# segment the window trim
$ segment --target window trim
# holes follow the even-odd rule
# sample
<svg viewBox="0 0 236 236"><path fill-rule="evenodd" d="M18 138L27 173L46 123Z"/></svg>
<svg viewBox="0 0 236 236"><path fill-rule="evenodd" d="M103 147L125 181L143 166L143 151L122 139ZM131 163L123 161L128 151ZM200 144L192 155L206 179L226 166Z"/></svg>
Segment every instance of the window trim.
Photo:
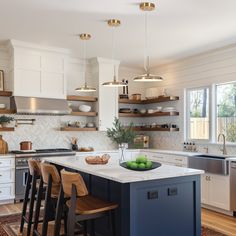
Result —
<svg viewBox="0 0 236 236"><path fill-rule="evenodd" d="M200 144L209 144L218 145L222 142L218 142L217 131L217 86L227 84L236 83L235 79L234 81L230 81L221 83L215 83L208 85L196 87L192 87L186 88L184 90L184 117L183 121L184 133L184 141L192 142L196 142ZM202 89L204 88L208 88L209 90L209 139L190 139L189 136L189 131L190 123L189 125L190 117L190 113L189 109L190 107L189 92L193 90ZM227 146L236 146L236 142L230 142L226 141Z"/></svg>
<svg viewBox="0 0 236 236"><path fill-rule="evenodd" d="M188 141L197 142L208 143L212 142L212 133L213 133L212 129L214 125L212 123L212 110L213 110L211 105L212 100L211 102L213 96L212 95L212 86L210 85L205 85L207 86L202 86L196 87L186 88L184 92L185 101L184 104L184 112L185 116L184 121L184 139ZM199 89L208 89L209 91L209 102L208 100L209 106L209 139L190 139L190 102L189 95L190 97L190 92L194 90L198 90Z"/></svg>

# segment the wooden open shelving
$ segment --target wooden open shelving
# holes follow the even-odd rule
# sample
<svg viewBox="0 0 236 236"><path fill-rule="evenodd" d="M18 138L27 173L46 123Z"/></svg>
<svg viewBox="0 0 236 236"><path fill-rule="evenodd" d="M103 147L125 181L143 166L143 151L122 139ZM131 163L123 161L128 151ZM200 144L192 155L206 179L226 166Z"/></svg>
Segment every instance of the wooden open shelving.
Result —
<svg viewBox="0 0 236 236"><path fill-rule="evenodd" d="M86 128L72 127L63 127L62 126L61 131L95 131L98 129L96 127L92 128L84 127Z"/></svg>
<svg viewBox="0 0 236 236"><path fill-rule="evenodd" d="M10 91L0 91L0 96L7 97L11 97L12 96L12 92Z"/></svg>
<svg viewBox="0 0 236 236"><path fill-rule="evenodd" d="M13 127L0 127L0 132L8 132L13 131L16 129Z"/></svg>
<svg viewBox="0 0 236 236"><path fill-rule="evenodd" d="M178 116L179 114L179 112L155 112L153 113L148 113L144 114L136 113L119 113L119 117L151 117L166 116Z"/></svg>
<svg viewBox="0 0 236 236"><path fill-rule="evenodd" d="M97 116L97 112L71 112L70 115L75 116L86 116L93 117Z"/></svg>
<svg viewBox="0 0 236 236"><path fill-rule="evenodd" d="M16 112L16 110L8 109L0 109L0 114L15 114Z"/></svg>
<svg viewBox="0 0 236 236"><path fill-rule="evenodd" d="M80 96L72 95L68 95L67 98L68 101L77 101L92 102L96 102L98 100L97 97L87 96Z"/></svg>
<svg viewBox="0 0 236 236"><path fill-rule="evenodd" d="M176 101L180 99L179 98L178 96L170 96L166 97L162 96L164 97L159 97L151 99L139 100L122 99L119 99L119 103L128 104L148 104L164 102Z"/></svg>
<svg viewBox="0 0 236 236"><path fill-rule="evenodd" d="M154 127L156 128L141 127L133 127L132 129L135 131L161 131L174 132L179 131L179 128L162 128Z"/></svg>

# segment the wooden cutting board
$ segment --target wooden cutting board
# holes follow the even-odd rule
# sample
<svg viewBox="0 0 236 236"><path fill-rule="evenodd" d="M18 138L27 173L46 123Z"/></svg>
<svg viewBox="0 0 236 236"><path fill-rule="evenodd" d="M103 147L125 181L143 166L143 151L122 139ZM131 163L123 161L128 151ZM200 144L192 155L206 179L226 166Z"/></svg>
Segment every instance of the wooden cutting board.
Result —
<svg viewBox="0 0 236 236"><path fill-rule="evenodd" d="M7 154L8 152L8 146L7 142L2 139L2 135L0 135L0 154Z"/></svg>

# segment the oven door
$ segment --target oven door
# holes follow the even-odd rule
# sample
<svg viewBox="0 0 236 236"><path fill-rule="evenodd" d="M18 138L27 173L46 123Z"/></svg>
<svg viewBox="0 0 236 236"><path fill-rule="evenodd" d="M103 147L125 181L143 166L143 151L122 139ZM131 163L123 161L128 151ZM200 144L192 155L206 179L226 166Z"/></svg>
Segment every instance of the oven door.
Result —
<svg viewBox="0 0 236 236"><path fill-rule="evenodd" d="M24 198L25 191L27 180L29 168L27 167L16 167L15 178L15 200L23 200Z"/></svg>

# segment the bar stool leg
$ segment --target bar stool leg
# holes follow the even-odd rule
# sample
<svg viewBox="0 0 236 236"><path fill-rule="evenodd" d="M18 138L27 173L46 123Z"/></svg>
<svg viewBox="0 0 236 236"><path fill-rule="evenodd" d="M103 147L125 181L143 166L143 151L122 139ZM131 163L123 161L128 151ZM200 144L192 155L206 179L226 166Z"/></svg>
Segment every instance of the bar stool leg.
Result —
<svg viewBox="0 0 236 236"><path fill-rule="evenodd" d="M51 199L51 195L52 181L52 177L50 174L48 178L48 183L46 193L45 199L44 216L44 220L42 229L42 233L41 236L47 236L48 224L48 223L50 216L48 215L51 215L49 211L50 211L51 205L52 204Z"/></svg>
<svg viewBox="0 0 236 236"><path fill-rule="evenodd" d="M110 210L112 211L109 211L109 215L111 230L111 232L113 236L116 236L115 219L115 214L114 210Z"/></svg>
<svg viewBox="0 0 236 236"><path fill-rule="evenodd" d="M65 227L64 225L65 235L67 235L67 230L66 223L67 225L66 217L66 213L64 209L64 194L62 186L61 185L60 190L59 196L58 198L56 210L55 221L54 236L56 236L60 235L61 224L62 214L63 212L64 214L64 221Z"/></svg>
<svg viewBox="0 0 236 236"><path fill-rule="evenodd" d="M91 221L91 236L95 236L95 221L93 218Z"/></svg>
<svg viewBox="0 0 236 236"><path fill-rule="evenodd" d="M31 186L31 192L30 197L29 210L28 223L27 232L27 236L30 236L31 232L32 221L34 208L34 203L36 191L36 184L37 176L35 175L33 175L33 178Z"/></svg>
<svg viewBox="0 0 236 236"><path fill-rule="evenodd" d="M41 176L40 178L40 182L38 191L37 195L36 206L35 211L34 222L33 233L36 229L37 230L39 219L40 213L40 209L42 200L43 190L43 181Z"/></svg>
<svg viewBox="0 0 236 236"><path fill-rule="evenodd" d="M73 183L72 188L72 193L70 201L71 206L70 204L68 215L67 222L67 236L74 236L75 227L76 219L75 221L76 217L75 213L76 205L76 198L77 192L76 187Z"/></svg>
<svg viewBox="0 0 236 236"><path fill-rule="evenodd" d="M83 222L84 230L84 236L87 236L87 221L85 221Z"/></svg>
<svg viewBox="0 0 236 236"><path fill-rule="evenodd" d="M29 192L31 187L32 177L28 171L28 175L27 180L25 193L24 198L22 213L21 217L20 232L21 234L23 231L25 220L27 208L27 204L29 197Z"/></svg>

